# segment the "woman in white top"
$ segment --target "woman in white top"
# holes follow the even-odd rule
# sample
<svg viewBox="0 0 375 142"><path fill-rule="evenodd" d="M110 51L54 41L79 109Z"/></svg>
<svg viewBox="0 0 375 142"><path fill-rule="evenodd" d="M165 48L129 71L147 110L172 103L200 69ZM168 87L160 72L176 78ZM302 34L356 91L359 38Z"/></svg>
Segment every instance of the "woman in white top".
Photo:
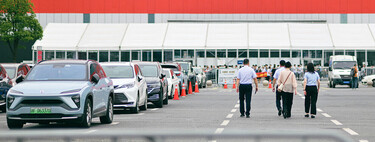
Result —
<svg viewBox="0 0 375 142"><path fill-rule="evenodd" d="M277 81L277 85L279 86L278 91L281 91L282 96L283 108L283 113L284 119L292 117L291 116L291 112L293 101L293 92L296 96L297 92L297 81L294 73L290 70L291 68L291 64L290 62L286 62L285 66L285 70L284 70L281 72Z"/></svg>
<svg viewBox="0 0 375 142"><path fill-rule="evenodd" d="M304 85L305 104L305 117L309 117L310 108L311 106L311 118L315 118L316 112L316 104L320 87L320 77L318 73L316 72L315 71L314 66L312 63L308 63L307 67L307 71L304 76Z"/></svg>

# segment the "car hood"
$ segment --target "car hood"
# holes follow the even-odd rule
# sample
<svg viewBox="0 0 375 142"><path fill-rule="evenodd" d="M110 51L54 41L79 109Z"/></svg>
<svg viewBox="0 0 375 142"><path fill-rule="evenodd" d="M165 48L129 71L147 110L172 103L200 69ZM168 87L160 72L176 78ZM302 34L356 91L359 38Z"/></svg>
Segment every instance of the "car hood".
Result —
<svg viewBox="0 0 375 142"><path fill-rule="evenodd" d="M113 82L114 86L116 86L126 84L134 84L134 79L132 78L127 78L125 79L111 79Z"/></svg>
<svg viewBox="0 0 375 142"><path fill-rule="evenodd" d="M375 75L367 75L369 76L365 76L364 79L374 79L375 77Z"/></svg>
<svg viewBox="0 0 375 142"><path fill-rule="evenodd" d="M148 85L149 84L159 83L160 79L156 77L145 77L145 79Z"/></svg>
<svg viewBox="0 0 375 142"><path fill-rule="evenodd" d="M88 81L26 81L18 84L11 88L13 90L19 91L24 93L25 94L60 94L61 92L79 89L82 89L90 84Z"/></svg>

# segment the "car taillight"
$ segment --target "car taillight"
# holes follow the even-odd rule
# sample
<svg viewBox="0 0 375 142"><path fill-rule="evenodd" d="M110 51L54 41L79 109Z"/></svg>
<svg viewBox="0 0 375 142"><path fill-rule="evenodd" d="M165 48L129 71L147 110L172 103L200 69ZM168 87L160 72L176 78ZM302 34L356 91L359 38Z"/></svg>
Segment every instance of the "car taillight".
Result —
<svg viewBox="0 0 375 142"><path fill-rule="evenodd" d="M182 74L180 73L176 73L176 76L180 76Z"/></svg>

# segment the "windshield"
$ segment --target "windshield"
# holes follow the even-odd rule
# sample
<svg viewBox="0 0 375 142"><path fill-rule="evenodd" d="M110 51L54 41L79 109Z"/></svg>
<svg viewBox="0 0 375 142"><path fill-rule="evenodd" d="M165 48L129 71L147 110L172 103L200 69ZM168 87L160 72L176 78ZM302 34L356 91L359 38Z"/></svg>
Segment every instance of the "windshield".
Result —
<svg viewBox="0 0 375 142"><path fill-rule="evenodd" d="M180 64L183 70L189 71L188 70L189 68L189 64L183 63L181 64Z"/></svg>
<svg viewBox="0 0 375 142"><path fill-rule="evenodd" d="M133 78L134 76L133 70L131 66L104 66L106 65L102 66L102 67L104 70L107 76L113 79L118 78Z"/></svg>
<svg viewBox="0 0 375 142"><path fill-rule="evenodd" d="M9 77L9 78L13 79L15 77L16 69L15 67L5 67L5 69Z"/></svg>
<svg viewBox="0 0 375 142"><path fill-rule="evenodd" d="M148 77L158 77L157 66L153 65L140 65L140 66L143 76Z"/></svg>
<svg viewBox="0 0 375 142"><path fill-rule="evenodd" d="M193 69L196 73L201 74L202 73L202 69L200 68L193 68Z"/></svg>
<svg viewBox="0 0 375 142"><path fill-rule="evenodd" d="M87 76L87 72L86 65L84 64L69 64L59 63L57 64L43 64L35 66L34 68L29 74L26 79L27 80L35 81L44 80L57 80L66 81L73 80L71 81L85 80Z"/></svg>
<svg viewBox="0 0 375 142"><path fill-rule="evenodd" d="M177 67L173 65L162 65L161 64L162 68L166 68L170 69L174 71L179 71Z"/></svg>
<svg viewBox="0 0 375 142"><path fill-rule="evenodd" d="M354 65L355 64L357 63L354 61L336 61L334 62L333 63L333 68L336 69L351 69Z"/></svg>
<svg viewBox="0 0 375 142"><path fill-rule="evenodd" d="M171 78L169 71L170 72L169 70L163 70L163 74L165 74L167 78Z"/></svg>

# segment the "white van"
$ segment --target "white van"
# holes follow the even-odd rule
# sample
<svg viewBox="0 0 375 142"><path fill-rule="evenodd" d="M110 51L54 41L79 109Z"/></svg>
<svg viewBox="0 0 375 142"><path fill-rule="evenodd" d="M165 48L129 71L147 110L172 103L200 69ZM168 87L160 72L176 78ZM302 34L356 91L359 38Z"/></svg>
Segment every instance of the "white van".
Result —
<svg viewBox="0 0 375 142"><path fill-rule="evenodd" d="M349 85L349 88L351 83L351 78L350 74L351 68L355 65L353 64L357 64L356 58L355 56L343 55L339 55L337 56L330 56L329 67L328 77L329 81L328 84L330 88L335 88L337 84L338 85Z"/></svg>

